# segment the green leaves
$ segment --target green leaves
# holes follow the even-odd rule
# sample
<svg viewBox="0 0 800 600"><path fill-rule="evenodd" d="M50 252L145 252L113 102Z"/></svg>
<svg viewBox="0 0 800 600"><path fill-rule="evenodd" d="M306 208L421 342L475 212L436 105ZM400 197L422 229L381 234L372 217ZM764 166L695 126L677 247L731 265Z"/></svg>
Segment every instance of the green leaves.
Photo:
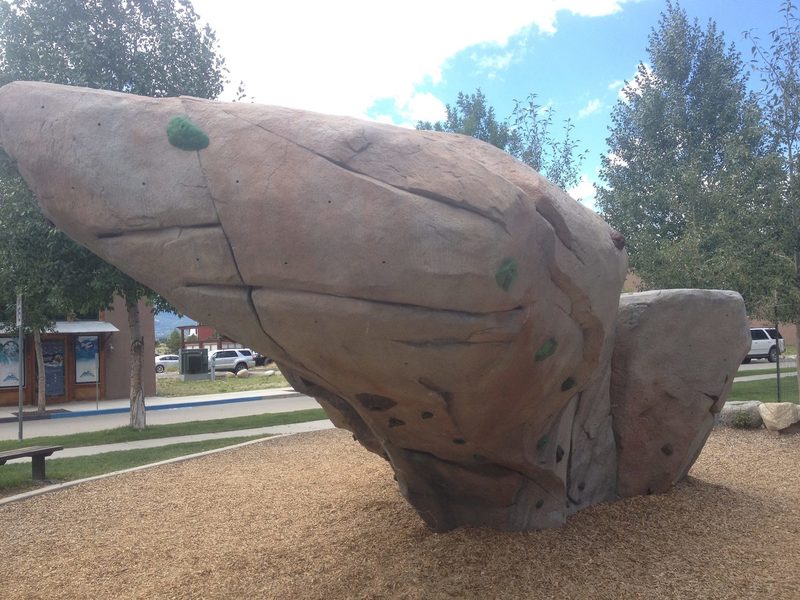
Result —
<svg viewBox="0 0 800 600"><path fill-rule="evenodd" d="M760 295L771 292L771 267L764 265L763 257L775 253L778 247L772 234L776 213L782 213L779 189L782 180L757 101L747 91L747 75L739 55L726 41L712 20L704 28L675 3L670 2L650 36L647 65L640 63L635 82L612 111L612 127L601 175L607 184L598 190L597 205L606 220L625 237L631 265L647 288L692 287L734 289L744 294L749 310Z"/></svg>
<svg viewBox="0 0 800 600"><path fill-rule="evenodd" d="M437 122L418 122L416 128L420 130L432 130L467 135L491 144L507 152L522 162L546 176L549 180L565 190L579 182L580 167L589 150L579 150L579 141L571 137L574 126L570 119L564 120L563 137L558 140L552 133L554 113L552 108L545 109L536 103L536 94L531 93L524 102L516 101L512 115L504 121L498 121L493 107L489 106L483 92L478 88L474 94L459 92L455 105L447 104L447 120Z"/></svg>

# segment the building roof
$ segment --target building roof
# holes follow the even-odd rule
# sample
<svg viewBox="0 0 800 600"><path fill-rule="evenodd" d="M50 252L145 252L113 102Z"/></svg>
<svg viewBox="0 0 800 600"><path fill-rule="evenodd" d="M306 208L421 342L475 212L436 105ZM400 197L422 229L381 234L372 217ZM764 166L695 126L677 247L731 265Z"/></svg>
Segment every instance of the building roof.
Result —
<svg viewBox="0 0 800 600"><path fill-rule="evenodd" d="M80 321L56 321L53 330L56 333L76 334L87 333L111 333L120 331L117 327L110 323L104 321L94 320L96 321L82 320Z"/></svg>

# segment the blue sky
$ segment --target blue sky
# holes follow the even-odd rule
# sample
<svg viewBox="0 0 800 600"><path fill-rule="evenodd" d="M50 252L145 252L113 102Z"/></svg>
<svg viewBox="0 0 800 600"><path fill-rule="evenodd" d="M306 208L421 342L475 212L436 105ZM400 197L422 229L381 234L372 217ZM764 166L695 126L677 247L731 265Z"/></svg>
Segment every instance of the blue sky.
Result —
<svg viewBox="0 0 800 600"><path fill-rule="evenodd" d="M539 104L552 106L557 122L570 116L575 124L575 135L590 153L583 165L582 185L571 192L591 207L593 182L597 181L601 155L605 154L610 114L624 81L632 79L640 61L647 62L647 37L665 6L664 0L495 0L491 3L447 0L407 0L401 3L359 0L342 0L338 3L297 0L293 2L265 3L246 0L193 0L198 14L216 30L233 79L223 98L230 97L241 79L255 102L287 106L411 126L419 119L434 120L444 117L444 104L453 102L459 91L472 92L480 86L501 119L510 115L514 101L536 92ZM747 62L751 45L743 39L742 32L753 28L765 38L779 22L780 0L683 0L684 9L703 23L712 17L729 42L735 43Z"/></svg>

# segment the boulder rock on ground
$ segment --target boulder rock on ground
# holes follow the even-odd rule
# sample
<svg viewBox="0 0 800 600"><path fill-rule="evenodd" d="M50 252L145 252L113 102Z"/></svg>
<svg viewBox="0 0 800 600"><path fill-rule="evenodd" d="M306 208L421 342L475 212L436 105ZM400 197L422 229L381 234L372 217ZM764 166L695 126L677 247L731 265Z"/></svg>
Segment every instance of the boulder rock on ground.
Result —
<svg viewBox="0 0 800 600"><path fill-rule="evenodd" d="M561 525L569 513L618 495L618 476L626 495L664 489L688 470L728 389L746 325L739 295L721 292L672 292L622 304L623 325L615 327L627 261L623 238L596 215L507 153L469 137L407 129L277 107L212 102L193 98L156 99L41 83L17 82L0 88L0 141L38 197L47 216L72 237L171 301L178 309L274 359L294 387L317 398L337 426L351 430L364 447L390 461L401 491L430 527L440 531L467 524L517 530ZM681 353L706 351L706 327L715 332L714 345L727 350L699 373ZM681 322L690 343L669 330L670 320Z"/></svg>
<svg viewBox="0 0 800 600"><path fill-rule="evenodd" d="M725 426L743 429L757 429L763 426L763 421L760 413L759 408L762 403L758 401L727 401L720 411L717 420L718 424Z"/></svg>
<svg viewBox="0 0 800 600"><path fill-rule="evenodd" d="M795 430L792 426L800 422L800 405L786 402L774 403L762 403L759 408L760 415L763 420L764 424L769 431L780 432L790 429Z"/></svg>
<svg viewBox="0 0 800 600"><path fill-rule="evenodd" d="M711 290L660 290L621 296L611 374L611 405L618 450L618 492L621 497L664 492L685 476L701 450L730 389L736 372L751 344L742 296L734 292Z"/></svg>

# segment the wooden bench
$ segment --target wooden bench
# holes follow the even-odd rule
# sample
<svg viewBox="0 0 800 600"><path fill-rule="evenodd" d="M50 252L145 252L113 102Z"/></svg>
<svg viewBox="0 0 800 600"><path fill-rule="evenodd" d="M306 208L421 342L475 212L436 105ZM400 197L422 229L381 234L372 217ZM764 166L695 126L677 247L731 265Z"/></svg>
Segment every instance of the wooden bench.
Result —
<svg viewBox="0 0 800 600"><path fill-rule="evenodd" d="M45 480L45 457L52 455L54 452L63 450L63 446L34 446L0 452L0 465L4 464L9 460L19 458L28 457L32 457L32 476L34 480Z"/></svg>

